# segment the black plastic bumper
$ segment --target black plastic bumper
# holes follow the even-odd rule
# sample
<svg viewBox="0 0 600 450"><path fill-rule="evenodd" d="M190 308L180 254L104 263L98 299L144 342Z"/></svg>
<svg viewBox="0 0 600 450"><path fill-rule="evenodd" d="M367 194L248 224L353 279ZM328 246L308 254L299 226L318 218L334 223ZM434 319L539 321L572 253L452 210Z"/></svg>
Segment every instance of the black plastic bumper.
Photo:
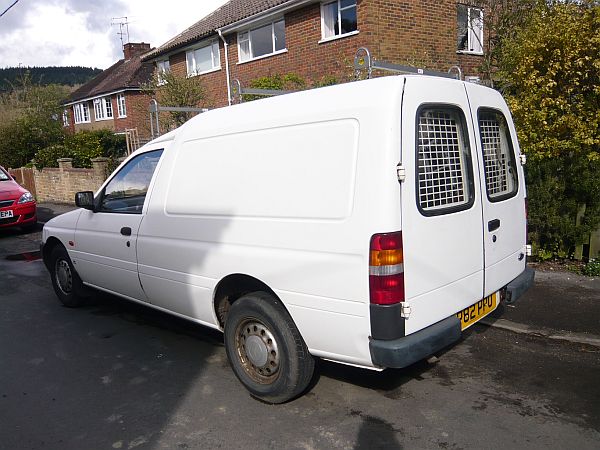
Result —
<svg viewBox="0 0 600 450"><path fill-rule="evenodd" d="M505 301L510 304L513 303L520 297L532 286L534 282L535 272L532 268L526 267L524 271L516 278L512 281L506 286L506 297Z"/></svg>
<svg viewBox="0 0 600 450"><path fill-rule="evenodd" d="M371 338L369 346L373 364L381 367L396 368L403 368L425 358L459 340L461 335L460 320L455 316L451 316L424 329L404 337L388 340ZM533 269L526 267L524 271L506 286L506 303L513 303L520 297L533 285L535 273Z"/></svg>
<svg viewBox="0 0 600 450"><path fill-rule="evenodd" d="M384 340L370 339L370 352L373 363L378 366L390 368L401 368L406 367L444 348L460 339L461 333L460 320L455 316L451 316L439 322L424 329L404 337L392 340Z"/></svg>

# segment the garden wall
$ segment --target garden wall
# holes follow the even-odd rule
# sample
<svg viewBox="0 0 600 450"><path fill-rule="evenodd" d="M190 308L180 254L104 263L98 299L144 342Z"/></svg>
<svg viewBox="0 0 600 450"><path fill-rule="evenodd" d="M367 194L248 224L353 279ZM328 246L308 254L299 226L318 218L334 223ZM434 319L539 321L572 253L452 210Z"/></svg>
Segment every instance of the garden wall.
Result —
<svg viewBox="0 0 600 450"><path fill-rule="evenodd" d="M97 191L108 176L108 158L101 157L92 159L92 169L78 168L73 168L71 158L63 158L58 160L59 168L45 168L41 170L24 168L10 170L11 174L23 185L34 194L38 202L49 202L73 204L76 191Z"/></svg>

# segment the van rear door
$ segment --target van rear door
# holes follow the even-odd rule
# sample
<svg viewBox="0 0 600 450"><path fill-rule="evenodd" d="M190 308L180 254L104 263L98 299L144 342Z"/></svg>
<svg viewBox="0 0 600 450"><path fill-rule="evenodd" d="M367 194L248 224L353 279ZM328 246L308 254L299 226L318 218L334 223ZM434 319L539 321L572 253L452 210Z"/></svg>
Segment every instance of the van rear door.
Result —
<svg viewBox="0 0 600 450"><path fill-rule="evenodd" d="M525 268L526 223L525 210L525 187L523 171L519 159L519 148L516 134L508 107L497 91L470 83L464 83L469 101L476 135L475 139L478 153L483 212L485 269L484 296L490 295L518 276Z"/></svg>
<svg viewBox="0 0 600 450"><path fill-rule="evenodd" d="M407 175L401 186L405 290L405 300L412 310L405 324L406 335L412 333L452 315L482 299L484 270L481 193L475 137L467 96L463 86L454 80L421 76L417 77L407 76L405 84L402 108L402 163Z"/></svg>

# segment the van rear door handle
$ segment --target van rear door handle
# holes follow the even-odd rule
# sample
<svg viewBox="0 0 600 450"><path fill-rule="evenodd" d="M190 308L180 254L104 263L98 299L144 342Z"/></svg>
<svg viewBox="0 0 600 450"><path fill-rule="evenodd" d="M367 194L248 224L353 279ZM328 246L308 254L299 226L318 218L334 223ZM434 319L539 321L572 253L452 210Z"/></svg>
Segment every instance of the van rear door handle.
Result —
<svg viewBox="0 0 600 450"><path fill-rule="evenodd" d="M131 228L129 227L122 227L120 231L121 234L125 236L131 236L132 232Z"/></svg>
<svg viewBox="0 0 600 450"><path fill-rule="evenodd" d="M500 221L499 219L495 219L488 222L488 231L491 232L497 230L500 226Z"/></svg>

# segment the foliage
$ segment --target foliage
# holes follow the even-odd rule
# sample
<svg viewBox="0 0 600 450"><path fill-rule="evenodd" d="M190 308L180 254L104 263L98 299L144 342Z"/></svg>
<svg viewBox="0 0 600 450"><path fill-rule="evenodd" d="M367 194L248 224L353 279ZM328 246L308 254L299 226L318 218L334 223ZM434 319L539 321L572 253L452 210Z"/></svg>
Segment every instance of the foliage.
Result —
<svg viewBox="0 0 600 450"><path fill-rule="evenodd" d="M69 67L18 67L0 68L0 92L8 92L12 91L14 87L20 85L20 80L24 73L29 73L32 83L38 85L53 85L74 86L83 84L90 80L101 73L101 69L75 66Z"/></svg>
<svg viewBox="0 0 600 450"><path fill-rule="evenodd" d="M600 276L600 260L598 259L592 259L583 267L582 272L582 274L589 276Z"/></svg>
<svg viewBox="0 0 600 450"><path fill-rule="evenodd" d="M483 27L485 31L483 45L485 49L480 67L484 83L494 86L497 76L497 69L502 66L502 54L504 45L511 45L511 41L520 30L524 30L541 0L478 0L476 4L483 9Z"/></svg>
<svg viewBox="0 0 600 450"><path fill-rule="evenodd" d="M156 92L158 101L161 106L180 107L208 107L206 92L199 77L191 77L179 76L171 71L165 73L161 73L160 78L156 75L153 81L142 89L149 94ZM197 114L192 112L169 112L161 116L161 127L168 130L173 129L180 126Z"/></svg>
<svg viewBox="0 0 600 450"><path fill-rule="evenodd" d="M114 163L118 157L125 156L126 150L126 143L124 135L116 135L109 130L95 130L93 131L84 131L65 137L64 144L52 145L47 147L37 152L34 159L36 167L39 169L46 167L58 167L57 159L62 158L72 158L74 167L90 168L92 165L91 160L98 157L108 157Z"/></svg>
<svg viewBox="0 0 600 450"><path fill-rule="evenodd" d="M318 80L313 83L312 87L315 88L330 86L338 84L339 82L338 78L332 75L325 75Z"/></svg>
<svg viewBox="0 0 600 450"><path fill-rule="evenodd" d="M521 145L531 158L538 159L562 157L566 155L584 155L590 159L600 159L600 51L600 5L587 3L562 3L541 4L528 25L503 46L501 74L504 83L509 105L518 124Z"/></svg>
<svg viewBox="0 0 600 450"><path fill-rule="evenodd" d="M58 167L57 159L62 158L73 158L73 153L68 147L63 144L56 144L44 148L40 150L35 154L34 163L37 168L40 169L47 167Z"/></svg>
<svg viewBox="0 0 600 450"><path fill-rule="evenodd" d="M282 90L295 91L302 90L306 87L306 83L304 79L298 75L293 73L287 73L289 74L281 75L277 74L258 78L251 80L249 84L251 88L270 90ZM260 99L266 97L259 95L244 95L243 101L250 101Z"/></svg>
<svg viewBox="0 0 600 450"><path fill-rule="evenodd" d="M597 228L600 223L600 78L600 7L597 2L562 2L539 2L517 29L503 35L497 52L499 71L497 75L516 122L521 148L528 156L527 173L528 183L530 239L541 249L554 255L572 254L575 246L582 243L588 233Z"/></svg>
<svg viewBox="0 0 600 450"><path fill-rule="evenodd" d="M36 152L50 145L63 143L65 137L61 120L62 108L61 103L67 95L67 91L65 87L53 85L47 86L33 85L27 73L19 82L18 86L11 92L0 96L0 140L2 144L0 148L0 164L11 167L20 167L26 164L32 159Z"/></svg>
<svg viewBox="0 0 600 450"><path fill-rule="evenodd" d="M557 256L561 253L571 253L576 245L583 243L589 233L596 229L600 220L600 161L591 161L582 155L574 155L557 158L530 160L526 167L528 186L529 216L529 238L539 247Z"/></svg>

